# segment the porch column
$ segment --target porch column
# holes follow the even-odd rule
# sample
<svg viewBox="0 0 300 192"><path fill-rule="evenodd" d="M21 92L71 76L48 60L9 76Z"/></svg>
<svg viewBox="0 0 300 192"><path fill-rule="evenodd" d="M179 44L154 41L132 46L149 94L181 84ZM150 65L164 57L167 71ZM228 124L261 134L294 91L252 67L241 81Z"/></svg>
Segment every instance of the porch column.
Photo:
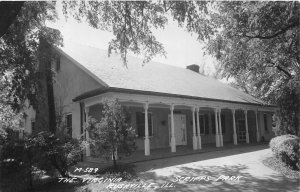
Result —
<svg viewBox="0 0 300 192"><path fill-rule="evenodd" d="M144 104L145 122L145 138L144 142L145 152L145 156L149 156L150 154L150 146L149 135L148 120L148 110L149 104L147 103Z"/></svg>
<svg viewBox="0 0 300 192"><path fill-rule="evenodd" d="M176 152L176 142L175 138L174 123L174 117L173 115L174 105L172 105L170 106L171 116L171 152Z"/></svg>
<svg viewBox="0 0 300 192"><path fill-rule="evenodd" d="M235 113L235 109L232 109L233 121L233 133L234 131L233 136L234 145L237 145L237 141L236 126Z"/></svg>
<svg viewBox="0 0 300 192"><path fill-rule="evenodd" d="M192 113L193 127L193 150L196 150L197 148L197 139L196 132L195 117L195 107L192 107Z"/></svg>
<svg viewBox="0 0 300 192"><path fill-rule="evenodd" d="M259 130L258 117L258 112L259 111L255 110L256 125L256 134L257 142L260 142L260 135Z"/></svg>
<svg viewBox="0 0 300 192"><path fill-rule="evenodd" d="M218 114L218 109L216 108L214 109L215 115L215 125L216 133L215 137L216 141L216 147L220 147L219 133L218 128L218 117L217 112Z"/></svg>
<svg viewBox="0 0 300 192"><path fill-rule="evenodd" d="M248 123L247 110L244 110L245 116L245 120L246 134L246 143L249 143L249 136L248 127Z"/></svg>
<svg viewBox="0 0 300 192"><path fill-rule="evenodd" d="M222 131L221 118L221 110L220 108L218 113L219 119L219 132L220 146L223 147L223 136L222 133L223 135Z"/></svg>
<svg viewBox="0 0 300 192"><path fill-rule="evenodd" d="M199 115L199 108L196 108L196 113L197 117L196 115L197 124L197 128L198 136L197 134L198 144L198 149L202 149L201 139L200 130Z"/></svg>
<svg viewBox="0 0 300 192"><path fill-rule="evenodd" d="M89 110L89 109L87 106L85 109L85 138L87 142L86 147L86 156L90 156L90 150L89 137L89 133L87 129L88 124L89 120L88 116Z"/></svg>

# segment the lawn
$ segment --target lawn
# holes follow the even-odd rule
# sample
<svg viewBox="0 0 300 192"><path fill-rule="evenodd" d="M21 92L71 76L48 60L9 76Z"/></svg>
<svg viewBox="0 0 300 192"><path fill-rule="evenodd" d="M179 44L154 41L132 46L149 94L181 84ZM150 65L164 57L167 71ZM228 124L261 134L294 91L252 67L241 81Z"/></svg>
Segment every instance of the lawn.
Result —
<svg viewBox="0 0 300 192"><path fill-rule="evenodd" d="M294 179L300 179L300 171L293 170L288 167L283 163L276 158L272 156L273 157L268 157L262 161L264 165L265 165L270 168L284 175L289 178Z"/></svg>

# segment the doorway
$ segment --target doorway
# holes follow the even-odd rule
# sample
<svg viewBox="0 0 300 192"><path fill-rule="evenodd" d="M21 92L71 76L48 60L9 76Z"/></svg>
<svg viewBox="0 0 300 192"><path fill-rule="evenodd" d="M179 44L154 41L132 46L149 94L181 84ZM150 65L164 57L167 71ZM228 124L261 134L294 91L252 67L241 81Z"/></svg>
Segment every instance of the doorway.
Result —
<svg viewBox="0 0 300 192"><path fill-rule="evenodd" d="M237 133L238 141L246 141L246 130L245 123L245 119L238 119L237 122Z"/></svg>

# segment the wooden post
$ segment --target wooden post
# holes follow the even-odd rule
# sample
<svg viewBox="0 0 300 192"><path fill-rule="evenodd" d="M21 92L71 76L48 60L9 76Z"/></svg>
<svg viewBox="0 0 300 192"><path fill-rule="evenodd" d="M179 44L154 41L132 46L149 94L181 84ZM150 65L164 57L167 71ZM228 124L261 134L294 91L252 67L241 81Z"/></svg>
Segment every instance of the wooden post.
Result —
<svg viewBox="0 0 300 192"><path fill-rule="evenodd" d="M196 108L196 112L197 118L196 117L197 121L197 128L198 136L197 134L198 144L198 149L202 149L201 137L200 130L199 114L199 108ZM203 129L205 129L204 127Z"/></svg>
<svg viewBox="0 0 300 192"><path fill-rule="evenodd" d="M145 156L149 156L150 154L150 145L149 134L148 119L148 109L149 105L150 104L146 103L144 105L145 122L145 137L144 144Z"/></svg>
<svg viewBox="0 0 300 192"><path fill-rule="evenodd" d="M258 112L256 109L255 113L256 121L256 134L257 142L260 142L260 134L259 130L258 117Z"/></svg>
<svg viewBox="0 0 300 192"><path fill-rule="evenodd" d="M215 115L215 125L216 133L215 137L216 141L216 147L220 147L219 133L218 128L218 116L217 112L218 114L218 109L216 108L214 109Z"/></svg>
<svg viewBox="0 0 300 192"><path fill-rule="evenodd" d="M233 137L234 145L237 145L237 139L236 126L235 111L235 109L232 109L233 121L233 132L234 130Z"/></svg>
<svg viewBox="0 0 300 192"><path fill-rule="evenodd" d="M196 132L195 117L195 107L190 108L192 109L192 111L191 109L192 113L193 127L193 150L196 150L197 148L197 139Z"/></svg>
<svg viewBox="0 0 300 192"><path fill-rule="evenodd" d="M245 119L246 133L246 143L249 143L249 137L248 124L247 110L244 110L245 115Z"/></svg>
<svg viewBox="0 0 300 192"><path fill-rule="evenodd" d="M219 119L219 132L220 146L223 147L223 135L222 131L221 118L221 110L220 108L218 113Z"/></svg>
<svg viewBox="0 0 300 192"><path fill-rule="evenodd" d="M173 116L174 105L171 105L170 109L171 115L171 152L176 152L176 142L175 138L174 125L174 114Z"/></svg>

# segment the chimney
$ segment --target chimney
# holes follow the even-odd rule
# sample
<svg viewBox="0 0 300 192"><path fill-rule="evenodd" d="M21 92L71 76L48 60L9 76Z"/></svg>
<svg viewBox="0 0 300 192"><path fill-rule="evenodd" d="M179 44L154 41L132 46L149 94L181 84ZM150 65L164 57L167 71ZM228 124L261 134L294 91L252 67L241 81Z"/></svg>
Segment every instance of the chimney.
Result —
<svg viewBox="0 0 300 192"><path fill-rule="evenodd" d="M193 65L188 65L186 68L193 71L197 73L199 73L199 66L196 64L191 64Z"/></svg>

